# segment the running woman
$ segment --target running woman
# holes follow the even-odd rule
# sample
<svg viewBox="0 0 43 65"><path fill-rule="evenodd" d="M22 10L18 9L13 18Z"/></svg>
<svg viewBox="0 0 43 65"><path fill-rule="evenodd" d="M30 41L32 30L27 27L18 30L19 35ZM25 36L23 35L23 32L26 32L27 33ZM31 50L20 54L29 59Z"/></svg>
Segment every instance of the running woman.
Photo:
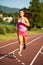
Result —
<svg viewBox="0 0 43 65"><path fill-rule="evenodd" d="M18 51L19 56L22 56L22 48L26 49L24 48L26 48L26 44L28 39L28 31L26 26L30 26L29 20L28 19L25 15L25 13L23 9L22 8L19 12L18 24L17 29L18 27L18 32L17 32L19 44L19 53Z"/></svg>

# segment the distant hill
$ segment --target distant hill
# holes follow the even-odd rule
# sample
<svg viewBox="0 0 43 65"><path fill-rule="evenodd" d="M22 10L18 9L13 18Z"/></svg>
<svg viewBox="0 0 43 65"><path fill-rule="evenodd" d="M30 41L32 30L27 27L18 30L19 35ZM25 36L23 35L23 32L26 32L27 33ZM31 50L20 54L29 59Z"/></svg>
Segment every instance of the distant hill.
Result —
<svg viewBox="0 0 43 65"><path fill-rule="evenodd" d="M19 9L17 8L12 8L4 6L1 6L0 4L0 11L6 12L7 13L18 12L19 12Z"/></svg>

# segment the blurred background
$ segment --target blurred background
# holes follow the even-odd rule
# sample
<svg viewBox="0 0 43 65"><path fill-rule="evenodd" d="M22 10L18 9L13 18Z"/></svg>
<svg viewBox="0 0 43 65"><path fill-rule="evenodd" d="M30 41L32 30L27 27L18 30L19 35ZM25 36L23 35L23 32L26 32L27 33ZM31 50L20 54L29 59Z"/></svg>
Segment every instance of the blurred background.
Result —
<svg viewBox="0 0 43 65"><path fill-rule="evenodd" d="M43 33L43 0L10 0L12 1L8 0L0 0L0 42L13 39L17 38L17 22L19 14L19 11L22 7L24 10L27 9L32 13L34 14L34 17L31 19L29 19L30 25L32 26L28 27L27 28L29 32L29 35L36 34Z"/></svg>

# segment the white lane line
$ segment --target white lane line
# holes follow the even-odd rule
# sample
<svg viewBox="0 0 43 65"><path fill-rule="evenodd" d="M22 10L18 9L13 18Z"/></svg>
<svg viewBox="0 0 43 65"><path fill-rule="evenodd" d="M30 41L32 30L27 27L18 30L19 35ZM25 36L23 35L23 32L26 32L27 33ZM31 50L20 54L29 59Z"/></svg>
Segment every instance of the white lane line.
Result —
<svg viewBox="0 0 43 65"><path fill-rule="evenodd" d="M14 42L11 42L13 43L7 44L5 45L0 47L0 49L11 45L18 42L18 41Z"/></svg>
<svg viewBox="0 0 43 65"><path fill-rule="evenodd" d="M36 38L28 43L27 45L37 40L43 36L40 36Z"/></svg>
<svg viewBox="0 0 43 65"><path fill-rule="evenodd" d="M30 44L35 41L42 37L43 36L40 36L34 39L28 43L26 44ZM9 52L11 53L7 53L9 54L13 53L19 50L19 48L15 49L16 50ZM0 57L0 59L2 59L6 57L8 55L3 55L5 56Z"/></svg>
<svg viewBox="0 0 43 65"><path fill-rule="evenodd" d="M19 59L18 62L21 62Z"/></svg>
<svg viewBox="0 0 43 65"><path fill-rule="evenodd" d="M14 51L12 51L6 55L5 55L1 57L0 56L0 60L6 57L10 54L14 53L14 52L19 50L19 48L15 49Z"/></svg>
<svg viewBox="0 0 43 65"><path fill-rule="evenodd" d="M13 52L13 56L17 62L22 63L20 64L25 65L25 63L21 62L21 60L16 57L15 52Z"/></svg>
<svg viewBox="0 0 43 65"><path fill-rule="evenodd" d="M22 63L20 64L25 65L25 63L21 62L21 60L17 58L14 52L13 51L13 56L17 62Z"/></svg>
<svg viewBox="0 0 43 65"><path fill-rule="evenodd" d="M43 52L39 52L42 54L43 54Z"/></svg>
<svg viewBox="0 0 43 65"><path fill-rule="evenodd" d="M34 65L33 64L40 53L43 47L42 45L40 49L38 52L35 56L30 64L30 65Z"/></svg>
<svg viewBox="0 0 43 65"><path fill-rule="evenodd" d="M40 53L43 54L42 50ZM42 48L43 48L43 47L42 46Z"/></svg>
<svg viewBox="0 0 43 65"><path fill-rule="evenodd" d="M0 47L0 49L11 45L18 42L18 41L14 42L11 42L13 43L7 44L5 45ZM28 38L30 38L35 37L39 35L40 35L42 34L38 34L36 35L35 35L31 37Z"/></svg>
<svg viewBox="0 0 43 65"><path fill-rule="evenodd" d="M25 63L20 63L23 65L25 65Z"/></svg>

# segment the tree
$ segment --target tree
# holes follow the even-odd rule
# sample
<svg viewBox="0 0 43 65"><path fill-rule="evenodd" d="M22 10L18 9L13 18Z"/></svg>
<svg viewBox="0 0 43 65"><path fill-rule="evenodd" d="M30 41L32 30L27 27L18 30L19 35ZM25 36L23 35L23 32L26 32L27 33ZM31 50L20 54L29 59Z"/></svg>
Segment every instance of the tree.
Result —
<svg viewBox="0 0 43 65"><path fill-rule="evenodd" d="M30 3L29 11L30 10L33 14L34 12L34 17L31 21L31 27L37 27L39 22L40 16L40 4L39 0L32 0Z"/></svg>
<svg viewBox="0 0 43 65"><path fill-rule="evenodd" d="M43 3L40 3L40 24L39 24L42 28L43 26Z"/></svg>

